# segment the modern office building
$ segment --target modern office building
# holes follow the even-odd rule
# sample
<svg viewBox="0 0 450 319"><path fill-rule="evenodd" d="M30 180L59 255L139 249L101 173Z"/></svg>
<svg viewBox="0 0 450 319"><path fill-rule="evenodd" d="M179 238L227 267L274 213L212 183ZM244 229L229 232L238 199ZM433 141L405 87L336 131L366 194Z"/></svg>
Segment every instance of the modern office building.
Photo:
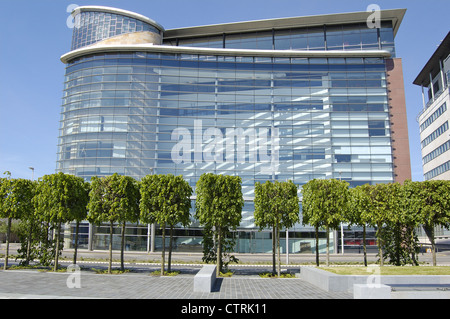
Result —
<svg viewBox="0 0 450 319"><path fill-rule="evenodd" d="M450 141L449 125L450 115L448 108L450 105L449 84L450 74L450 31L418 75L413 83L422 87L423 108L417 118L420 128L420 133L424 178L426 180L450 180L450 175Z"/></svg>
<svg viewBox="0 0 450 319"><path fill-rule="evenodd" d="M369 23L371 12L361 12L252 21L166 30L158 23L142 15L114 8L88 6L76 8L72 14L75 20L71 51L60 58L67 65L62 109L57 170L89 179L93 176L106 176L116 172L139 179L148 174L182 174L194 189L200 175L207 172L241 176L245 202L242 222L236 234L236 252L271 252L271 230L259 232L253 220L254 183L270 180L290 180L300 186L314 178L347 180L351 186L402 181L411 177L405 100L401 59L396 57L394 39L405 13L403 9L380 11L380 21ZM283 235L291 253L315 251L313 228L298 224ZM143 250L160 246L159 236L146 225L129 225L126 239L130 250ZM201 227L194 221L190 228L178 230L175 246L178 251L201 250ZM85 226L84 235L91 248L107 247L107 228ZM359 247L362 238L356 230L345 234L345 246ZM376 244L373 237L368 243Z"/></svg>

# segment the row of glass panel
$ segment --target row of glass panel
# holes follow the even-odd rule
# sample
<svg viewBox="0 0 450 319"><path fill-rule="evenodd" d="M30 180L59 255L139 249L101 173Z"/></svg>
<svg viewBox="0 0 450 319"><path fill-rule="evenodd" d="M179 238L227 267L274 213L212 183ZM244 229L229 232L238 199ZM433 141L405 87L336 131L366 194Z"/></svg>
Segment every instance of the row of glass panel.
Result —
<svg viewBox="0 0 450 319"><path fill-rule="evenodd" d="M182 78L172 77L174 81L163 83L163 81L170 81L161 77L161 82L144 82L132 80L132 76L114 75L76 78L64 85L68 95L70 95L87 91L106 90L127 90L131 91L135 90L158 91L199 92L220 93L234 91L247 91L267 89L290 88L320 87L329 88L371 88L386 87L386 81L383 77L382 73L375 72L371 73L354 73L355 77L346 77L340 73L338 74L330 74L331 79L326 76L305 76L304 78L292 80L287 77L274 80L264 80L244 79L240 80L212 79L202 79L186 77Z"/></svg>
<svg viewBox="0 0 450 319"><path fill-rule="evenodd" d="M422 148L426 147L429 144L437 138L446 132L449 128L449 125L447 120L445 123L444 123L434 131L422 140L421 143Z"/></svg>
<svg viewBox="0 0 450 319"><path fill-rule="evenodd" d="M129 59L104 59L71 64L66 68L67 81L72 78L71 73L84 69L87 69L81 73L85 76L90 75L98 75L115 73L126 74L145 74L156 75L161 74L161 69L167 69L173 73L180 70L187 76L212 78L217 77L233 77L234 73L243 75L248 74L255 74L262 75L270 73L284 73L288 72L305 73L314 73L323 74L327 72L368 72L385 71L384 63L374 64L365 63L353 64L286 64L264 63L243 63L221 62L196 62L185 60L169 60L147 59L143 60ZM165 75L172 75L169 72ZM108 64L104 65L107 60Z"/></svg>
<svg viewBox="0 0 450 319"><path fill-rule="evenodd" d="M227 57L227 60L200 60L198 55L190 55L184 59L181 55L174 54L160 58L128 58L122 55L116 57L112 56L99 55L104 56L100 59L95 56L90 58L86 57L78 58L67 64L66 71L67 75L85 68L84 75L91 75L89 69L100 69L92 74L125 73L130 73L130 70L137 74L143 73L158 74L161 67L166 68L175 68L190 69L198 72L199 76L211 77L212 71L216 70L225 74L237 71L244 71L261 73L268 72L316 72L321 71L352 72L365 70L369 70L373 71L382 69L385 61L381 58L342 58L342 62L338 61L335 62L336 58L284 58L280 60L276 58L263 58L269 61L258 61L257 58L249 57L243 57L243 61L234 61Z"/></svg>
<svg viewBox="0 0 450 319"><path fill-rule="evenodd" d="M372 28L368 28L367 24L352 24L332 26L301 28L294 28L290 29L236 34L226 34L218 36L199 37L190 39L166 40L165 44L173 45L201 47L272 50L287 50L302 49L306 50L343 49L380 49L390 44L393 48L394 37L391 22L383 22L380 29Z"/></svg>
<svg viewBox="0 0 450 319"><path fill-rule="evenodd" d="M112 174L116 172L121 174L130 175L137 179L151 173L151 167L155 174L172 174L181 175L190 182L191 186L195 186L195 183L203 173L211 172L216 174L237 175L241 177L246 191L253 192L253 186L256 181L261 181L272 180L272 174L266 174L257 169L217 169L208 164L197 165L197 168L191 168L170 166L153 168L153 166L139 166L140 162L122 160L118 159L105 160L103 159L85 159L83 160L70 160L59 163L59 169L68 170L75 172L77 176L86 175L90 172L96 171L101 176ZM291 179L295 183L307 183L312 175L318 175L327 176L330 178L341 178L349 181L378 181L383 180L392 181L392 164L333 164L328 161L313 160L297 167L287 164L279 167L279 170L275 174L275 178L281 180L286 180ZM321 163L320 168L312 166L316 163Z"/></svg>
<svg viewBox="0 0 450 319"><path fill-rule="evenodd" d="M80 174L85 177L112 171L119 170L127 174L129 173L137 178L139 178L148 173L150 166L156 170L166 167L173 172L181 172L179 171L191 172L193 168L197 168L194 172L195 175L198 168L199 173L218 169L218 166L210 163L193 163L192 153L191 156L191 163L182 163L177 165L169 158L167 153L159 152L155 152L156 144L146 141L156 140L155 127L162 132L170 133L170 131L180 126L191 128L193 127L195 118L188 118L179 114L173 117L157 115L158 108L136 107L94 107L90 105L85 110L81 110L63 113L63 122L69 124L70 118L75 116L73 124L66 127L64 123L63 128L69 128L72 126L73 131L66 131L69 135L65 136L63 130L60 142L60 147L65 148L64 153L61 149L61 157L63 153L69 160L60 162L60 167ZM228 104L230 113L217 117L217 112L213 115L215 118L198 117L206 127L217 127L216 121L220 120L221 127L246 127L251 126L259 128L277 125L289 124L293 130L298 125L303 125L308 121L317 120L317 124L321 122L329 127L336 124L338 129L342 129L342 133L350 130L349 115L347 114L341 118L345 123L341 128L339 124L329 122L330 114L329 105L325 105L325 101L330 99L329 95L325 95L320 101L321 109L327 112L314 114L310 111L296 114L292 113L287 115L285 111L279 110L275 103L267 103L274 112L257 112L257 105L263 104L253 104L252 109L253 112L247 112L248 119L236 120L236 114L243 114L234 111L237 94L228 94L235 99L233 103ZM281 156L282 160L281 167L284 170L298 170L304 172L309 170L318 176L325 176L332 173L329 165L332 159L332 154L318 150L323 146L330 148L331 135L324 138L318 138L288 139L295 144L289 145L281 140ZM368 115L362 115L359 120L366 120L358 124L354 133L359 129L367 133L371 131L376 135L383 135L389 134L389 130L386 130L386 117L388 112L377 115L370 115L370 119L374 120L371 126L367 120L369 119ZM88 141L97 141L101 140L107 142L112 139L114 141L119 140L123 140L127 141L126 149L115 149L110 153L106 154L113 157L105 160L96 157L105 155L103 146L99 148L95 149L86 148L87 144L84 144L85 149L81 152L83 145L78 145L79 141L83 140ZM335 148L336 156L334 165L344 165L350 161L364 161L364 160L376 162L382 160L382 158L376 158L376 155L370 155L371 151L369 146L369 151L359 150L368 153L360 154L351 154L340 148ZM89 112L93 115L102 112L103 115L109 116L110 123L106 123L97 117L93 118L94 122L92 122L88 119L84 124L94 126L87 130L94 129L100 131L94 135L87 135L93 133L78 134L74 134L76 125L79 130L81 122L75 123L84 112ZM377 180L386 180L387 176L392 179L392 168L384 167L385 172L378 172L383 175L373 174L369 172L360 172L365 175L358 176L358 172L352 173L348 176L342 178L353 178L360 182L370 180L372 177ZM235 163L226 172L254 176L270 176L266 174L260 175L254 164L252 169L244 164ZM183 105L178 99L186 97L186 94L174 94L175 99L171 101L158 99L159 93L151 103L155 102L154 106L161 105L166 103L174 105ZM121 114L147 114L150 116L142 118L142 124L146 123L151 125L141 125L137 117L127 119L128 123L125 123L125 118L119 119L117 123L112 116ZM348 90L343 90L339 92L344 95L335 101L344 103L355 102L363 103L363 99L353 100L347 96ZM384 152L378 155L391 156L389 141L385 150L377 150L374 144L373 153ZM124 133L108 133L104 131L111 128L109 124L113 126L117 124ZM380 94L383 100L377 103L383 105L383 110L386 111L385 106L387 102L385 88ZM309 101L311 106L313 100L317 100L317 98L312 99L311 94L315 91L308 90L303 92L309 94L301 101ZM191 94L189 97L194 105L199 105L198 99L202 94ZM294 155L297 148L303 149L303 153L294 162ZM217 102L215 94L209 94L208 99L214 98L213 102L208 105L216 107ZM351 139L342 139L342 146L348 145ZM278 97L270 95L261 99L269 98L275 101ZM234 153L234 160L235 162L240 158L239 153ZM132 152L137 144L140 144L140 151ZM349 168L341 167L340 172L350 170L353 168ZM339 140L333 134L333 144L336 140L338 146ZM172 72L176 69L164 69L164 72ZM125 99L120 98L121 102L132 104ZM143 99L128 99L138 101L142 104ZM292 160L287 159L291 153L292 155ZM113 156L126 156L117 159ZM148 122L155 118L157 123L153 122ZM165 126L162 124L171 124L172 127ZM72 104L78 106L81 101ZM285 120L273 120L278 117ZM158 135L158 139L165 137L162 135ZM135 143L134 146L127 144L130 142ZM81 158L72 160L72 156ZM249 184L252 177L245 182ZM376 102L378 97L371 101ZM132 125L129 123L136 123L138 125ZM307 176L310 177L312 173L308 173ZM368 102L366 96L364 102ZM252 105L249 102L244 105ZM168 159L161 159L160 155L163 157ZM371 144L366 142L365 146ZM381 114L384 118L379 118ZM380 132L380 134L375 134L375 132ZM285 150L284 145L288 146ZM103 134L112 134L108 136ZM319 91L317 93L324 94ZM165 135L168 139L168 134ZM245 159L246 154L243 154ZM306 178L304 173L303 178Z"/></svg>
<svg viewBox="0 0 450 319"><path fill-rule="evenodd" d="M325 138L324 137L332 138L330 137L366 137L389 136L389 129L384 127L378 128L378 127L370 127L362 128L338 129L331 132L321 132L317 130L305 135L301 130L293 133L291 137L287 136L280 136L280 145L293 143L294 141L303 143L309 139L307 137ZM91 132L124 132L137 133L141 132L145 133L150 131L142 128L112 123L114 124L95 125L97 124L88 125L84 125L80 127L72 128L69 123L66 129L62 132L66 135L73 134ZM168 141L174 136L170 134L159 134L158 137L160 142L164 141ZM379 123L374 123L368 125L376 125ZM299 138L303 138L300 140L296 140ZM383 123L379 125L385 125ZM225 132L225 129L221 130Z"/></svg>
<svg viewBox="0 0 450 319"><path fill-rule="evenodd" d="M386 89L380 84L376 86L380 88L374 88L371 81L368 86L363 86L367 81L357 83L360 88L342 88L336 85L331 87L327 86L327 81L320 81L315 85L306 85L302 87L294 87L286 85L284 88L279 86L270 88L254 87L217 86L193 85L168 85L154 88L153 90L147 86L145 96L141 89L136 90L116 90L116 86L110 89L105 89L105 85L94 87L84 86L85 90L77 92L77 89L71 89L66 93L66 97L77 94L78 99L122 98L154 98L160 93L161 98L172 99L171 95L190 96L190 95L205 96L210 95L218 98L218 102L222 98L226 98L233 95L280 96L291 95L296 96L300 94L315 94L320 96L329 95L347 95L351 96L372 95L386 95ZM347 83L339 81L338 83Z"/></svg>
<svg viewBox="0 0 450 319"><path fill-rule="evenodd" d="M239 64L243 63L268 64L309 64L313 65L320 64L330 64L334 65L341 64L383 64L385 60L381 57L332 57L328 58L316 57L277 57L255 56L236 56L228 55L224 56L218 55L187 54L171 53L146 52L142 51L130 52L123 52L116 53L112 52L88 54L78 57L68 62L68 66L83 62L99 60L118 59L132 59L134 65L145 65L147 59L153 63L156 60L185 60L198 61L199 63L208 62L208 64L199 64L199 66L207 65L211 66L216 62L235 62Z"/></svg>
<svg viewBox="0 0 450 319"><path fill-rule="evenodd" d="M128 99L114 98L98 98L99 92L95 92L89 96L76 96L72 98L68 98L63 101L67 109L65 111L81 108L96 107L100 106L105 107L125 107L127 106L139 108L146 107L151 107L155 108L169 106L180 108L203 104L200 108L206 110L209 103L209 109L214 109L216 103L218 106L218 110L230 110L232 109L246 111L271 111L272 105L285 111L298 111L301 113L309 113L330 108L329 103L342 105L340 107L348 107L350 111L353 103L359 105L354 105L355 111L367 109L381 105L387 104L387 95L380 92L373 95L368 95L361 92L360 96L350 97L336 93L336 96L331 96L331 101L327 101L330 95L325 92L318 91L313 97L297 94L293 96L288 94L284 95L268 95L264 96L246 95L229 95L191 94L175 95L171 96L171 100L156 100L133 98ZM303 94L310 94L309 90ZM91 96L96 96L96 98L91 98ZM312 112L304 112L309 110Z"/></svg>
<svg viewBox="0 0 450 319"><path fill-rule="evenodd" d="M435 112L433 112L425 121L424 120L420 126L420 132L421 132L427 128L430 125L438 118L443 114L444 114L447 109L447 106L445 101Z"/></svg>
<svg viewBox="0 0 450 319"><path fill-rule="evenodd" d="M425 164L434 159L438 157L446 152L450 149L450 141L447 141L426 155L422 158L423 162L423 164Z"/></svg>
<svg viewBox="0 0 450 319"><path fill-rule="evenodd" d="M433 169L425 173L424 172L424 176L425 180L429 180L434 178L450 170L450 161L448 161L440 165Z"/></svg>
<svg viewBox="0 0 450 319"><path fill-rule="evenodd" d="M232 252L239 253L272 253L272 234L270 230L260 231L250 225L244 228L240 227L237 231L232 233L236 244ZM312 254L316 252L315 231L309 227L296 225L289 229L287 240L285 231L280 231L280 250L282 254L286 253L287 243L289 254L299 253ZM124 242L126 251L146 251L154 245L155 251L162 251L163 244L162 240L161 229L156 227L155 243L151 243L152 237L148 225L136 224L126 224ZM187 228L178 227L174 229L174 235L172 241L172 248L174 252L203 253L203 230L199 228L198 221L192 220L192 224ZM89 242L94 250L108 250L110 241L109 230L109 225L105 224L97 225L91 225L92 229L90 234L88 222L79 225L78 240L78 249L89 249ZM361 252L363 235L362 230L353 228L349 231L346 226L344 238L345 248L346 253L352 248L356 251ZM64 235L65 247L74 248L76 232L75 224L65 226ZM114 224L112 246L114 250L120 250L122 241L121 226ZM377 250L376 243L375 231L371 229L366 232L366 241L368 249ZM319 233L319 253L326 253L326 234L322 229ZM243 211L243 216L254 210L253 206L246 202ZM333 238L330 238L330 252L334 250ZM165 245L167 250L170 241L166 238ZM340 238L336 241L339 248ZM193 208L191 215L195 214ZM194 202L191 207L196 207Z"/></svg>
<svg viewBox="0 0 450 319"><path fill-rule="evenodd" d="M159 30L153 26L142 21L129 17L107 12L80 12L75 18L72 39L71 51L97 42L108 38L127 33L148 31L153 33L160 34Z"/></svg>

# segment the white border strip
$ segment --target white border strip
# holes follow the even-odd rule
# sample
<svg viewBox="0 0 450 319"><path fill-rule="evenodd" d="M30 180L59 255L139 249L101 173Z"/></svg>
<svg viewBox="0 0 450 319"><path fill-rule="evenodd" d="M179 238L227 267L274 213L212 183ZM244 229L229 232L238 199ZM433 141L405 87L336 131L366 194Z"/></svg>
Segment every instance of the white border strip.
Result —
<svg viewBox="0 0 450 319"><path fill-rule="evenodd" d="M253 50L231 49L203 48L191 47L171 46L147 44L125 45L109 45L96 44L78 49L65 54L60 58L62 62L66 64L71 60L78 57L89 54L107 52L122 52L126 51L164 53L172 53L208 55L233 56L247 56L270 57L327 57L331 58L344 57L376 57L391 58L391 52L384 50L369 50L365 51L359 50L346 51L342 50L319 51L293 50Z"/></svg>

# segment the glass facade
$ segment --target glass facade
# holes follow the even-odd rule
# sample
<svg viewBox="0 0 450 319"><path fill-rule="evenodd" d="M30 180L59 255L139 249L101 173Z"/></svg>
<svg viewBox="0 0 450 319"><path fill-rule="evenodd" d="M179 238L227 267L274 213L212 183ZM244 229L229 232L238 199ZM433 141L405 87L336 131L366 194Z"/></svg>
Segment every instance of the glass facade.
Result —
<svg viewBox="0 0 450 319"><path fill-rule="evenodd" d="M272 175L264 173L263 156L270 157L274 128L278 129L279 165L274 178L282 180L291 179L300 185L313 178L340 177L355 185L372 181L389 182L392 178L389 120L384 60L371 58L323 59L271 59L167 54L139 53L116 53L85 56L73 61L67 66L60 152L60 167L85 178L117 172L139 178L149 173L149 168L157 168L158 173L176 172L190 179L193 187L201 174L206 171L243 175L244 194L251 197L254 181L272 179ZM245 142L246 149L237 148L238 142L226 140L234 129L239 129L249 136L267 140L267 146L249 146ZM180 128L192 137L180 154L172 154L180 144ZM214 156L203 151L208 147L215 150ZM209 132L213 132L214 146L208 139ZM236 144L232 152L227 152L231 144Z"/></svg>
<svg viewBox="0 0 450 319"><path fill-rule="evenodd" d="M242 222L236 235L237 245L238 252L271 252L272 232L258 232L253 219L254 183L270 180L291 180L300 187L313 178L337 178L348 181L351 186L393 182L394 176L385 58L381 57L294 57L224 55L219 52L210 55L177 53L148 48L140 51L93 52L72 59L67 63L58 150L57 170L90 180L91 176L106 176L117 172L139 179L150 173L183 175L194 189L200 175L207 172L241 176L245 201ZM278 50L304 47L312 50L337 49L379 49L382 41L383 29L364 29L361 24L352 27L344 26L321 28L294 29L228 36L201 38L191 41L191 45L234 48ZM315 244L312 228L298 224L289 231L290 252L314 252ZM201 230L194 221L190 229L178 229L176 235L179 251L201 250ZM131 250L146 250L147 225L130 225L129 246ZM73 50L95 39L75 28ZM101 25L109 14L82 12L83 19L92 18L90 24ZM97 248L107 247L103 230L97 227L93 237ZM178 45L189 45L180 40Z"/></svg>
<svg viewBox="0 0 450 319"><path fill-rule="evenodd" d="M147 31L159 34L162 32L155 27L142 21L118 14L106 12L88 11L84 11L75 16L75 25L73 33L72 44L71 51L85 46L90 45L105 39L127 33L140 32Z"/></svg>
<svg viewBox="0 0 450 319"><path fill-rule="evenodd" d="M167 45L173 45L195 47L242 49L267 50L376 50L380 49L389 51L395 57L394 35L391 21L381 23L381 28L368 28L366 23L346 24L342 25L300 28L293 28L278 30L232 34L228 34L200 37L181 39L174 41L174 39L169 39L164 42Z"/></svg>

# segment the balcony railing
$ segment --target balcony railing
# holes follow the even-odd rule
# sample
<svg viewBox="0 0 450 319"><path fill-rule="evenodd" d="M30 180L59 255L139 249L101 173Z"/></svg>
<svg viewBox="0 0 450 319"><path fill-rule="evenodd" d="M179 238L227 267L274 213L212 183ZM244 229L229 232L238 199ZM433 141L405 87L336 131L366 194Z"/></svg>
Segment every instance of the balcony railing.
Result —
<svg viewBox="0 0 450 319"><path fill-rule="evenodd" d="M445 86L445 87L434 94L434 98L432 98L425 104L425 108L422 109L419 113L416 118L416 119L419 124L419 119L422 114L439 98L442 94L446 92L449 94L450 94L450 86L448 85ZM446 82L449 83L449 81Z"/></svg>

